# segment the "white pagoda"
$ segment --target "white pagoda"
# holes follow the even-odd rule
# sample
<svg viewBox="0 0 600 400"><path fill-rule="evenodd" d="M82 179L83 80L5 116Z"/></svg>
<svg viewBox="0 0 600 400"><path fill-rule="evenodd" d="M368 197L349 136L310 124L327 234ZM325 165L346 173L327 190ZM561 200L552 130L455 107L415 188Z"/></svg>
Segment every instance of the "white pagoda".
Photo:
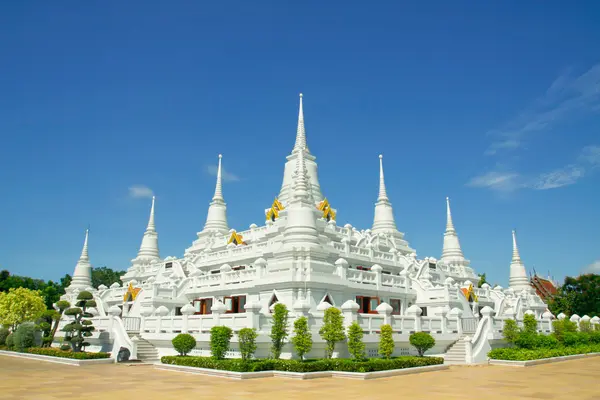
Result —
<svg viewBox="0 0 600 400"><path fill-rule="evenodd" d="M75 270L73 282L64 298L71 301L82 289L91 291L97 301L97 346L115 351L115 346L127 347L140 358L155 359L160 355L174 354L169 341L179 332L190 332L198 341L197 354L208 355L209 328L216 325L228 325L235 331L245 327L254 327L259 331L259 356L267 356L272 306L278 302L286 305L292 318L308 316L315 344L310 356L319 357L324 352L318 333L324 310L330 307L341 308L347 325L356 320L364 328L368 352L375 354L379 328L383 323L392 325L398 355L409 353L408 336L414 331L429 331L436 339L435 353L448 355L448 361L474 361L501 336L502 318L521 318L526 313L533 313L540 321L540 330L549 327L547 308L529 284L513 231L513 255L510 270L509 288L477 286L479 278L464 255L452 219L449 198L446 199L447 219L440 260L430 257L419 259L397 227L384 179L383 156L379 155L379 187L372 228L359 229L349 224L337 226L336 211L323 194L318 179L316 157L308 150L301 94L295 144L285 163L281 188L278 196L266 211L262 226L252 225L246 230L230 229L227 219L227 207L223 193L221 169L222 158L219 154L215 192L209 206L205 225L182 257L160 257L155 219L155 201L153 197L149 220L139 251L119 284L92 288L87 233L83 252ZM452 354L453 343L467 341L473 350L468 354ZM293 347L289 346L283 356L293 357ZM236 356L236 348L232 348L230 356Z"/></svg>

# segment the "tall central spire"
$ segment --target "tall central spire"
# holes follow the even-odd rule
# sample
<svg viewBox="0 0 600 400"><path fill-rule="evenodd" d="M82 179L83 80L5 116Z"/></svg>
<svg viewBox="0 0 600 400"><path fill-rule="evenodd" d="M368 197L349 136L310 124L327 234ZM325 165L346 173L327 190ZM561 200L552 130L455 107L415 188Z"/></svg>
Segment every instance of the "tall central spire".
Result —
<svg viewBox="0 0 600 400"><path fill-rule="evenodd" d="M510 268L509 287L513 289L518 291L531 289L530 283L527 274L526 269L521 259L517 245L516 234L515 230L512 231L513 247L512 258Z"/></svg>
<svg viewBox="0 0 600 400"><path fill-rule="evenodd" d="M229 230L226 213L226 203L225 203L222 191L222 155L219 153L218 159L219 157L216 183L214 195L211 202L208 210L207 219L203 231L200 233L209 232L218 232L222 234L227 234Z"/></svg>
<svg viewBox="0 0 600 400"><path fill-rule="evenodd" d="M380 169L379 178L379 190L378 199L375 205L374 222L372 228L372 232L376 234L379 233L392 233L396 234L398 232L394 218L392 206L387 196L384 178L383 165L382 160L383 156L379 155L380 164L379 162Z"/></svg>
<svg viewBox="0 0 600 400"><path fill-rule="evenodd" d="M303 95L300 93L300 98L297 129L295 143L293 148L291 154L287 156L287 161L285 166L282 186L277 199L285 205L291 200L292 187L297 158L300 153L303 153L305 165L307 172L308 186L314 200L318 202L323 200L318 180L316 158L310 153L307 142L306 137L303 107Z"/></svg>
<svg viewBox="0 0 600 400"><path fill-rule="evenodd" d="M88 250L88 244L89 230L86 230L84 242L81 254L79 259L74 270L72 281L67 289L67 293L73 291L73 289L84 290L92 286L92 281L91 277L92 269L89 259Z"/></svg>
<svg viewBox="0 0 600 400"><path fill-rule="evenodd" d="M155 197L153 196L148 224L143 236L139 251L136 258L131 262L135 265L143 265L151 263L151 262L160 260L158 241L158 235L155 224Z"/></svg>
<svg viewBox="0 0 600 400"><path fill-rule="evenodd" d="M464 255L461 248L458 236L453 224L450 206L450 202L448 197L446 197L447 215L447 219L446 230L444 234L442 255L441 260L451 263L461 262L465 261Z"/></svg>

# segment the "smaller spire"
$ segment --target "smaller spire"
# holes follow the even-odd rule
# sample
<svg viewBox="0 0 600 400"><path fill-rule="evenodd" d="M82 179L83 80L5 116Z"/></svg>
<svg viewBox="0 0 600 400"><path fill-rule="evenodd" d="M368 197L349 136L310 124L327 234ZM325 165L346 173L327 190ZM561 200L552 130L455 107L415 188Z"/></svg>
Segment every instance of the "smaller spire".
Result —
<svg viewBox="0 0 600 400"><path fill-rule="evenodd" d="M224 200L222 192L222 156L220 153L218 156L219 159L218 164L217 174L217 178L214 196L213 197L213 201L217 201L224 202Z"/></svg>
<svg viewBox="0 0 600 400"><path fill-rule="evenodd" d="M155 220L155 195L154 197L153 195L152 200L150 215L148 225L146 231L151 232L152 232L156 231Z"/></svg>
<svg viewBox="0 0 600 400"><path fill-rule="evenodd" d="M517 244L516 235L516 231L514 230L512 231L513 245L513 249L512 262L515 263L521 263L521 259L518 248Z"/></svg>
<svg viewBox="0 0 600 400"><path fill-rule="evenodd" d="M452 219L450 204L449 197L446 197L447 209L447 222L446 231L448 232L455 231L455 230Z"/></svg>
<svg viewBox="0 0 600 400"><path fill-rule="evenodd" d="M86 229L85 238L83 247L82 252L80 257L80 261L89 261L88 248L88 243L89 229Z"/></svg>
<svg viewBox="0 0 600 400"><path fill-rule="evenodd" d="M303 108L303 104L302 100L303 96L301 92L299 95L300 99L298 121L297 130L297 134L295 144L292 153L295 153L301 150L308 151L306 140L306 136L304 123Z"/></svg>
<svg viewBox="0 0 600 400"><path fill-rule="evenodd" d="M389 201L386 190L384 178L383 164L382 161L383 157L380 153L379 157L380 163L380 171L379 190L378 201Z"/></svg>

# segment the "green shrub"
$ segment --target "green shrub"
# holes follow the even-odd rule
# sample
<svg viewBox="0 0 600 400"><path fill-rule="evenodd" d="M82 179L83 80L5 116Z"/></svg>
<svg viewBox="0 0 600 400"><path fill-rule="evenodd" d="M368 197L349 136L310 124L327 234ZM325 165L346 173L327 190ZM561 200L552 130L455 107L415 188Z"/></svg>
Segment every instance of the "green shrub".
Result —
<svg viewBox="0 0 600 400"><path fill-rule="evenodd" d="M294 323L294 336L291 340L294 346L296 352L300 359L304 361L304 356L311 351L313 342L311 333L308 326L308 319L305 317L299 317Z"/></svg>
<svg viewBox="0 0 600 400"><path fill-rule="evenodd" d="M514 344L517 339L519 335L519 329L517 324L515 320L511 319L508 319L504 321L503 333L503 336L507 343L512 344Z"/></svg>
<svg viewBox="0 0 600 400"><path fill-rule="evenodd" d="M326 356L330 360L334 352L336 343L342 341L346 338L344 333L343 322L343 316L340 310L330 306L324 313L323 325L318 332L326 343Z"/></svg>
<svg viewBox="0 0 600 400"><path fill-rule="evenodd" d="M538 334L525 331L520 333L515 341L515 345L519 348L528 349L532 349L537 348L539 343L538 338Z"/></svg>
<svg viewBox="0 0 600 400"><path fill-rule="evenodd" d="M419 356L423 356L426 351L432 348L435 344L435 340L429 333L423 332L417 332L410 335L409 340L410 344L416 348L418 352Z"/></svg>
<svg viewBox="0 0 600 400"><path fill-rule="evenodd" d="M600 344L600 331L595 330L589 334L590 343L595 344Z"/></svg>
<svg viewBox="0 0 600 400"><path fill-rule="evenodd" d="M559 346L560 344L558 340L552 335L547 335L541 334L537 336L537 342L538 340L537 347L540 348L555 348Z"/></svg>
<svg viewBox="0 0 600 400"><path fill-rule="evenodd" d="M196 347L196 339L191 335L186 333L182 333L177 335L176 337L172 339L172 344L175 349L179 354L181 356L185 356Z"/></svg>
<svg viewBox="0 0 600 400"><path fill-rule="evenodd" d="M521 361L534 360L548 358L591 353L600 352L600 345L581 345L577 347L566 347L529 349L507 348L500 348L494 349L488 353L488 357L492 359Z"/></svg>
<svg viewBox="0 0 600 400"><path fill-rule="evenodd" d="M355 360L361 360L365 358L365 345L363 341L363 331L359 324L355 321L349 326L348 331L348 341L347 343L349 352Z"/></svg>
<svg viewBox="0 0 600 400"><path fill-rule="evenodd" d="M523 323L523 332L533 334L537 333L537 326L538 324L536 319L534 315L529 314L525 314L524 316Z"/></svg>
<svg viewBox="0 0 600 400"><path fill-rule="evenodd" d="M230 346L230 341L232 337L233 333L229 327L223 326L215 326L211 328L210 335L210 345L211 355L216 359L223 359Z"/></svg>
<svg viewBox="0 0 600 400"><path fill-rule="evenodd" d="M563 337L564 333L573 333L577 332L577 325L566 318L562 320L556 320L552 322L554 334L557 339L561 342L563 342Z"/></svg>
<svg viewBox="0 0 600 400"><path fill-rule="evenodd" d="M383 358L389 359L393 353L395 345L393 340L392 333L392 328L390 324L385 324L380 327L380 339L379 343L378 352Z"/></svg>
<svg viewBox="0 0 600 400"><path fill-rule="evenodd" d="M564 346L570 347L574 347L579 345L582 344L582 336L577 332L565 332L563 336L563 342Z"/></svg>
<svg viewBox="0 0 600 400"><path fill-rule="evenodd" d="M239 347L241 355L243 361L246 361L252 358L257 348L256 339L258 335L255 329L247 328L243 328L238 332Z"/></svg>
<svg viewBox="0 0 600 400"><path fill-rule="evenodd" d="M0 346L2 346L6 345L6 340L10 333L8 329L3 327L1 328L0 329Z"/></svg>
<svg viewBox="0 0 600 400"><path fill-rule="evenodd" d="M191 357L165 356L160 359L163 364L180 365L201 368L205 368L239 372L277 371L300 372L300 373L326 371L363 372L372 372L443 364L443 358L435 357L413 357L407 356L389 359L371 359L363 361L357 361L346 359L327 359L302 361L296 360L277 360L273 359L244 361L237 359L218 360L206 357Z"/></svg>
<svg viewBox="0 0 600 400"><path fill-rule="evenodd" d="M579 331L588 333L593 331L593 329L592 325L590 321L580 321L579 326Z"/></svg>
<svg viewBox="0 0 600 400"><path fill-rule="evenodd" d="M19 352L23 352L29 348L35 346L35 337L36 327L31 323L21 323L17 328L14 333L14 343L13 347Z"/></svg>
<svg viewBox="0 0 600 400"><path fill-rule="evenodd" d="M14 347L14 333L10 332L6 339L6 340L5 344L8 350L12 350Z"/></svg>
<svg viewBox="0 0 600 400"><path fill-rule="evenodd" d="M273 318L273 322L270 336L272 341L271 352L274 359L278 359L280 355L288 335L288 318L289 312L284 304L278 303L274 305Z"/></svg>
<svg viewBox="0 0 600 400"><path fill-rule="evenodd" d="M65 351L50 347L51 348L47 348L34 347L27 350L28 353L33 354L51 356L55 357L77 359L81 360L92 359L99 359L110 358L110 353L98 352L79 352Z"/></svg>

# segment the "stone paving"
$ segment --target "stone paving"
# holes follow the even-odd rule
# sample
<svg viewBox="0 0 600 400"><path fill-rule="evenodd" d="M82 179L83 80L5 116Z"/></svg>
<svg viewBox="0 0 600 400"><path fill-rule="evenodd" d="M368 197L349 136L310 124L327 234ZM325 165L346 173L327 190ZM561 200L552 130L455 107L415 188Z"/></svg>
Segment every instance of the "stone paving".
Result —
<svg viewBox="0 0 600 400"><path fill-rule="evenodd" d="M459 400L480 399L485 400L506 399L551 399L600 400L600 357L576 360L525 368L490 366L459 366L443 371L365 381L330 378L301 381L279 378L267 378L241 381L175 372L158 370L149 365L128 366L124 365L103 365L78 367L0 356L0 399L27 399L44 400L81 398L86 399L132 400L173 399L250 399L254 400L321 399L343 400L362 399L398 399Z"/></svg>

